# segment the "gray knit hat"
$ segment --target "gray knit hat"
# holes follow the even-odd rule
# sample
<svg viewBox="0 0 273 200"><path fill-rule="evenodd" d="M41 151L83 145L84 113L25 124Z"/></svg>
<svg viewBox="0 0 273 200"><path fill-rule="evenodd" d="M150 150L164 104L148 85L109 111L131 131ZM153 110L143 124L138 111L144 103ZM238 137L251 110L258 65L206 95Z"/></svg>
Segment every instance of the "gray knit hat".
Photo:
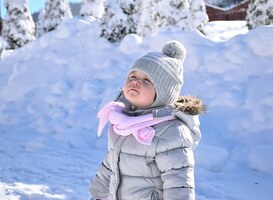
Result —
<svg viewBox="0 0 273 200"><path fill-rule="evenodd" d="M129 73L129 75L132 71L137 70L141 71L147 75L151 80L155 88L156 92L156 98L154 102L151 107L163 106L165 105L174 103L178 98L181 88L183 84L183 63L186 56L186 51L184 47L180 42L176 41L172 41L165 44L162 50L162 53L158 52L152 52L145 55L137 60L134 64Z"/></svg>

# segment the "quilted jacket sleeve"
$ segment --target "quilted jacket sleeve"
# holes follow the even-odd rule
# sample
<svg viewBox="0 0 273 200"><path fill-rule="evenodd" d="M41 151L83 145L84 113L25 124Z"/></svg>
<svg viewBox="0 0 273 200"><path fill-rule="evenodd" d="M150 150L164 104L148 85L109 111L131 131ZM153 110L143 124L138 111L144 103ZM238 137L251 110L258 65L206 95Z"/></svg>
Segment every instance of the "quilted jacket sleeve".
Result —
<svg viewBox="0 0 273 200"><path fill-rule="evenodd" d="M179 123L175 123L166 129L161 135L158 141L156 148L156 156L155 160L158 167L161 173L161 178L163 182L163 196L164 200L195 200L194 179L194 157L192 148L193 144L193 140L190 129L186 125Z"/></svg>
<svg viewBox="0 0 273 200"><path fill-rule="evenodd" d="M109 194L109 183L111 171L110 169L108 159L109 161L109 154L107 153L103 161L96 174L91 183L89 190L92 198L97 199L107 199L107 198Z"/></svg>

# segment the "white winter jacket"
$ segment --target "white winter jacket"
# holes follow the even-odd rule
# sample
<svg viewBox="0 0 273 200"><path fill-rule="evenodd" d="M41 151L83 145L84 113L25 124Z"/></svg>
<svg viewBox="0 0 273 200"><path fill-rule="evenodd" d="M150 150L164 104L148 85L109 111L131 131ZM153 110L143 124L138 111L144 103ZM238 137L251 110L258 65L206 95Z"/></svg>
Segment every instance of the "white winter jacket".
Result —
<svg viewBox="0 0 273 200"><path fill-rule="evenodd" d="M171 106L161 108L148 111L153 113L155 117L171 115L175 115L177 119L160 123L154 126L156 133L151 145L144 145L137 142L133 135L125 136L121 136L115 133L111 127L109 128L108 139L108 151L91 184L90 189L91 196L95 199L128 200L195 200L194 169L194 159L193 150L199 141L201 136L199 128L199 120L197 115L189 115L184 112L189 108L175 108ZM129 111L127 114L132 115L147 114L147 111Z"/></svg>

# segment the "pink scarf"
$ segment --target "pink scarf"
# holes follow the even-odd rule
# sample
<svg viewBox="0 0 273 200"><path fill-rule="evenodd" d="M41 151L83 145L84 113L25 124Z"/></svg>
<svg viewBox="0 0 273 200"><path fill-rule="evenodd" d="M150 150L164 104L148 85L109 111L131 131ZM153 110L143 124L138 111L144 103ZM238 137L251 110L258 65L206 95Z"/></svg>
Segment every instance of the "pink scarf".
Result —
<svg viewBox="0 0 273 200"><path fill-rule="evenodd" d="M125 106L122 102L109 102L99 111L97 117L100 118L98 129L98 137L100 137L103 129L108 121L113 125L113 130L118 134L122 136L127 136L131 134L135 137L137 141L141 143L141 144L150 145L155 134L155 130L151 126L158 124L162 122L175 119L175 116L170 116L158 118L154 118L152 113L144 115L138 116L128 116L122 113Z"/></svg>

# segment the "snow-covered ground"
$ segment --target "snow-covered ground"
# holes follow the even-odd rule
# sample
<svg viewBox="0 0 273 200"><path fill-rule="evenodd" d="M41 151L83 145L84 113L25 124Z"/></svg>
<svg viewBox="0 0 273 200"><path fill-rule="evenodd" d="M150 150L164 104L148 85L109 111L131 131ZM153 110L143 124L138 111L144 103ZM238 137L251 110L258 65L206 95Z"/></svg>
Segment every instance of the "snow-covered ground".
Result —
<svg viewBox="0 0 273 200"><path fill-rule="evenodd" d="M52 199L83 200L88 199L88 185L104 155L107 143L106 130L101 138L96 137L97 124L96 113L101 106L114 98L120 86L122 86L127 72L136 58L150 51L159 51L166 41L176 39L182 42L188 51L188 56L185 62L185 83L181 94L196 95L203 98L208 108L207 113L200 117L203 137L196 151L196 190L197 200L273 200L273 122L273 39L273 26L261 27L248 32L243 22L212 22L207 27L208 36L204 36L197 32L163 32L143 40L133 35L127 36L120 45L114 45L99 37L98 27L97 23L75 18L61 25L57 30L49 33L0 60L0 200L47 200Z"/></svg>

